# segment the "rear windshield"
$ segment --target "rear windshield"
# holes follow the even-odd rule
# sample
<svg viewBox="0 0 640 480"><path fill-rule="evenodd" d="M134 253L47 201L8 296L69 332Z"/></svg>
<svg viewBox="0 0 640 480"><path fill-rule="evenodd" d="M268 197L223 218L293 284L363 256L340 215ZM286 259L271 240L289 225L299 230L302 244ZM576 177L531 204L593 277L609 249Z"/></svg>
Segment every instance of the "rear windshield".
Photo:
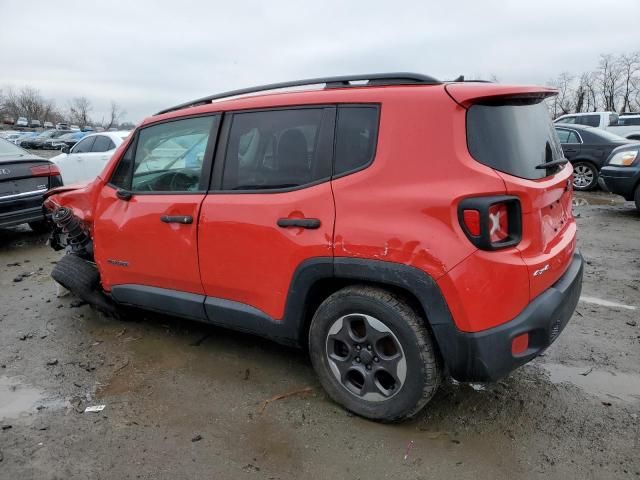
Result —
<svg viewBox="0 0 640 480"><path fill-rule="evenodd" d="M541 101L535 100L536 102L515 100L514 101L486 104L476 104L470 107L467 113L467 142L470 153L477 161L497 170L517 177L529 179L539 179L555 173L556 169L535 169L536 166L564 158L560 143L545 104Z"/></svg>

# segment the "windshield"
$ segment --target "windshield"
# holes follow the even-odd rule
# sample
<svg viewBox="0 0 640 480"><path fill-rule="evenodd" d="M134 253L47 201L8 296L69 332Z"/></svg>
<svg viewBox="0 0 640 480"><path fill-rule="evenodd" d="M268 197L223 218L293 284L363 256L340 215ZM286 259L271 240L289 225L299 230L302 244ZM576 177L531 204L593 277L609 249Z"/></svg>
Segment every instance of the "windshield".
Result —
<svg viewBox="0 0 640 480"><path fill-rule="evenodd" d="M0 156L25 156L26 152L12 143L0 138Z"/></svg>
<svg viewBox="0 0 640 480"><path fill-rule="evenodd" d="M539 169L535 166L565 158L558 137L544 103L540 101L533 103L521 99L496 103L477 104L470 107L467 113L467 140L470 153L478 161L496 170L525 179L539 179L552 174L552 169Z"/></svg>

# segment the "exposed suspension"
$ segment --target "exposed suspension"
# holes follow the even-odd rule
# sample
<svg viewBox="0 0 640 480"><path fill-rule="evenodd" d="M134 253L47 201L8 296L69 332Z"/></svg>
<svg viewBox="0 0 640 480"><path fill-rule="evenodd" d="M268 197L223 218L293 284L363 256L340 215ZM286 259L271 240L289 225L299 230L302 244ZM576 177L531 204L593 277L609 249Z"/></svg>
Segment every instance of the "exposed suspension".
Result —
<svg viewBox="0 0 640 480"><path fill-rule="evenodd" d="M69 252L90 260L93 260L93 245L90 237L84 228L80 219L74 215L71 209L64 207L59 207L53 212L52 219L59 231L54 233L51 239L51 245L54 249L59 250L66 247Z"/></svg>

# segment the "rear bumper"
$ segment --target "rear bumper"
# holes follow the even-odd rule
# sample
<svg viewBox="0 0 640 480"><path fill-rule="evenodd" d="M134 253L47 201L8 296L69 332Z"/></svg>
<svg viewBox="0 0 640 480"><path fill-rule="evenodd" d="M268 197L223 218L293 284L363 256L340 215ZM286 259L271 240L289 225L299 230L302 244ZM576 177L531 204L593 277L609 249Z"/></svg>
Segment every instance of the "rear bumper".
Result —
<svg viewBox="0 0 640 480"><path fill-rule="evenodd" d="M502 325L479 332L469 333L460 331L452 325L442 324L432 326L446 365L452 377L459 381L495 381L539 355L555 340L566 325L574 312L581 293L583 272L583 259L580 253L576 252L567 271L555 284L536 298L514 319ZM527 350L521 354L514 355L511 350L512 340L523 333L529 333L529 345Z"/></svg>
<svg viewBox="0 0 640 480"><path fill-rule="evenodd" d="M635 186L640 182L640 166L621 167L607 166L601 170L599 178L599 183L601 187L608 191L622 196L629 200L633 200L634 190Z"/></svg>
<svg viewBox="0 0 640 480"><path fill-rule="evenodd" d="M18 225L31 222L44 220L45 217L42 206L28 209L21 210L4 214L0 214L0 227L6 227Z"/></svg>
<svg viewBox="0 0 640 480"><path fill-rule="evenodd" d="M40 194L24 198L0 202L0 227L8 227L36 221L40 221L45 219L45 214L43 206L43 195Z"/></svg>

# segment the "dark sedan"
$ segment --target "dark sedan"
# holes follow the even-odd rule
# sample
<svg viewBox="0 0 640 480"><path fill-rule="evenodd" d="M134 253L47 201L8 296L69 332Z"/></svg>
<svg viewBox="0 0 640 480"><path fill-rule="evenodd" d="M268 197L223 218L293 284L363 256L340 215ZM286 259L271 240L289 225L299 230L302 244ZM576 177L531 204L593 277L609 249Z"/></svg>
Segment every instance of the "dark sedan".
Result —
<svg viewBox="0 0 640 480"><path fill-rule="evenodd" d="M583 125L571 125L557 124L555 128L557 132L566 158L572 163L574 170L573 185L576 190L592 190L597 186L599 171L605 164L612 150L620 146L635 142L601 129Z"/></svg>
<svg viewBox="0 0 640 480"><path fill-rule="evenodd" d="M41 149L44 145L47 140L57 138L65 134L71 132L68 130L47 130L35 136L22 141L20 145L24 148L33 149Z"/></svg>
<svg viewBox="0 0 640 480"><path fill-rule="evenodd" d="M623 146L616 149L611 153L606 166L602 168L599 182L602 188L616 194L623 196L626 200L635 201L636 208L640 211L640 144L636 143L631 145Z"/></svg>
<svg viewBox="0 0 640 480"><path fill-rule="evenodd" d="M39 232L47 230L48 226L43 209L43 196L49 189L63 185L58 167L51 162L28 152L4 139L0 139L0 227L7 227L27 223L34 231Z"/></svg>
<svg viewBox="0 0 640 480"><path fill-rule="evenodd" d="M41 149L42 148L46 150L59 150L66 146L70 148L72 147L80 140L90 132L71 132L60 136L61 137L47 139L42 145Z"/></svg>

